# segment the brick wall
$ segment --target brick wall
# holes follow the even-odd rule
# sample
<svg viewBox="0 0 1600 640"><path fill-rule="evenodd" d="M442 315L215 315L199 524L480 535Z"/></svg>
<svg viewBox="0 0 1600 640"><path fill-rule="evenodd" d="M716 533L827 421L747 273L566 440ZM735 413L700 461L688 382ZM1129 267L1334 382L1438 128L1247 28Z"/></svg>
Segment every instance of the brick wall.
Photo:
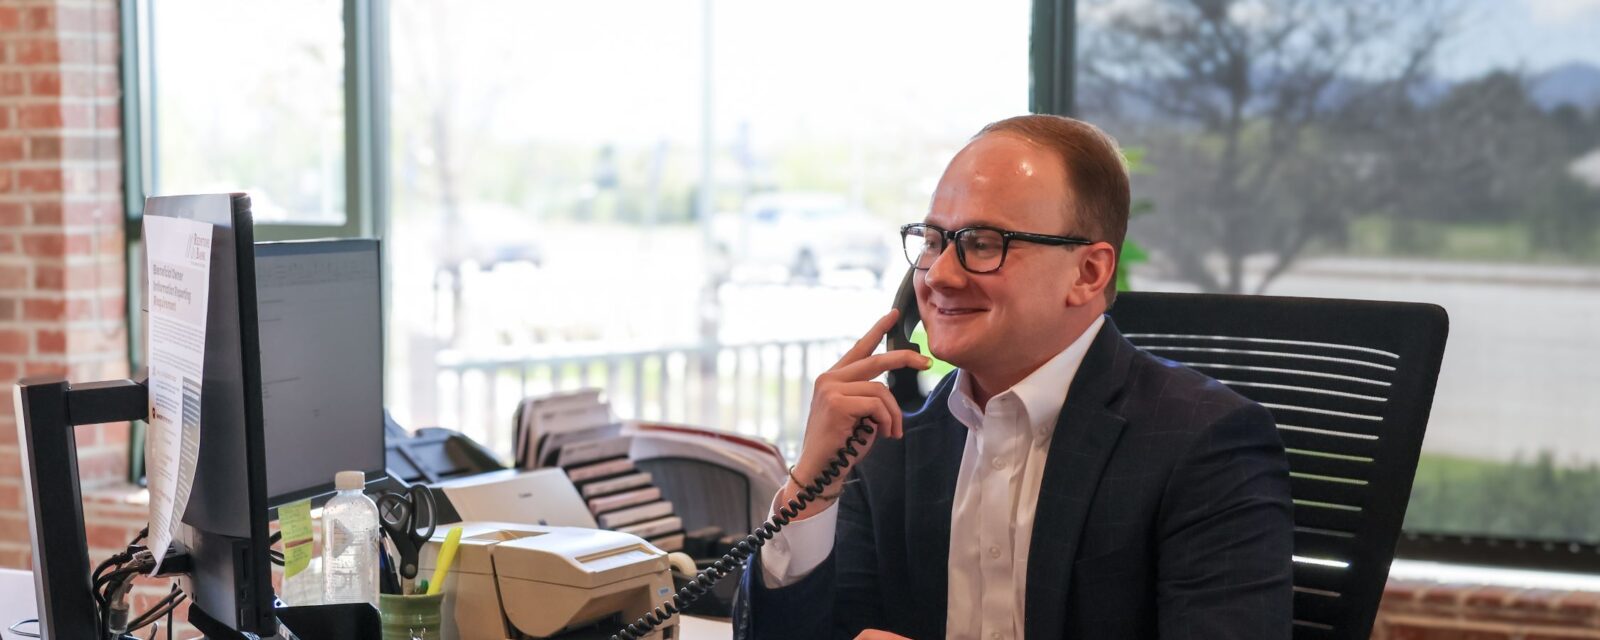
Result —
<svg viewBox="0 0 1600 640"><path fill-rule="evenodd" d="M82 382L126 376L125 270L121 173L118 4L115 0L7 0L0 4L0 380L8 386L20 377L53 374ZM31 562L12 398L10 391L0 394L0 557L0 566L27 567ZM128 427L123 424L82 428L78 434L81 476L87 488L111 486L125 476Z"/></svg>
<svg viewBox="0 0 1600 640"><path fill-rule="evenodd" d="M1388 584L1372 637L1376 640L1600 640L1600 592L1516 588L1468 584L1437 583L1394 579Z"/></svg>

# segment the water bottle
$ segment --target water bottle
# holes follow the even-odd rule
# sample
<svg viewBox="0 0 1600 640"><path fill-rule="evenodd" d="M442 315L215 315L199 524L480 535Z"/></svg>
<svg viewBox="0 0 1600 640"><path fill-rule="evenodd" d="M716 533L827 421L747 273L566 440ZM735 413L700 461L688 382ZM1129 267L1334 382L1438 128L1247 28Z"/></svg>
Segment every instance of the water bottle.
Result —
<svg viewBox="0 0 1600 640"><path fill-rule="evenodd" d="M377 606L379 591L378 564L379 542L379 515L375 503L363 493L365 478L361 471L343 471L336 474L336 495L327 502L323 509L323 566L324 604L353 603L368 603Z"/></svg>

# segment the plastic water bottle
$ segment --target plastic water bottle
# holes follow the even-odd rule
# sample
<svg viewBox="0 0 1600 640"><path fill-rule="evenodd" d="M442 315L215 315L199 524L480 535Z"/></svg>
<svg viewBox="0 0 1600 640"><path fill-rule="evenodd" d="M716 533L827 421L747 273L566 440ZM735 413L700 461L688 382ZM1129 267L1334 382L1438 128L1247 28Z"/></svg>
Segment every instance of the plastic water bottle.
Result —
<svg viewBox="0 0 1600 640"><path fill-rule="evenodd" d="M336 495L327 502L323 509L323 536L322 571L324 579L324 603L329 604L365 602L377 606L379 593L378 564L379 542L379 517L376 504L363 493L365 475L359 471L343 471L336 474Z"/></svg>

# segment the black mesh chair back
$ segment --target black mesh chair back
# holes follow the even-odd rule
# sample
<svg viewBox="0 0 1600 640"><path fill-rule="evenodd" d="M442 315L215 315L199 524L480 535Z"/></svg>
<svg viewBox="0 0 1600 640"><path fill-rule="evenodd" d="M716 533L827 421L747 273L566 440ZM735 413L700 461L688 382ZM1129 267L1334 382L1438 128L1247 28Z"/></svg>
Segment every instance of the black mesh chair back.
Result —
<svg viewBox="0 0 1600 640"><path fill-rule="evenodd" d="M1448 317L1442 308L1426 304L1278 297L1126 292L1120 295L1110 315L1128 339L1144 350L1201 371L1272 411L1289 455L1295 524L1294 597L1295 639L1368 639L1379 606L1410 494L1447 335Z"/></svg>

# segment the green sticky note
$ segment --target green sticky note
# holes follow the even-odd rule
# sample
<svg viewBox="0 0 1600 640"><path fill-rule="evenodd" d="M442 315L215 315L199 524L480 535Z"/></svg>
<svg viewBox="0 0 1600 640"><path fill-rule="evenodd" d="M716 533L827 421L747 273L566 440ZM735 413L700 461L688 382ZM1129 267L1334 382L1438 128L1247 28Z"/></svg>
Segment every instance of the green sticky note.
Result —
<svg viewBox="0 0 1600 640"><path fill-rule="evenodd" d="M312 556L313 544L313 534L311 514L311 504L308 499L278 508L280 528L284 545L285 577L297 575L308 567Z"/></svg>

